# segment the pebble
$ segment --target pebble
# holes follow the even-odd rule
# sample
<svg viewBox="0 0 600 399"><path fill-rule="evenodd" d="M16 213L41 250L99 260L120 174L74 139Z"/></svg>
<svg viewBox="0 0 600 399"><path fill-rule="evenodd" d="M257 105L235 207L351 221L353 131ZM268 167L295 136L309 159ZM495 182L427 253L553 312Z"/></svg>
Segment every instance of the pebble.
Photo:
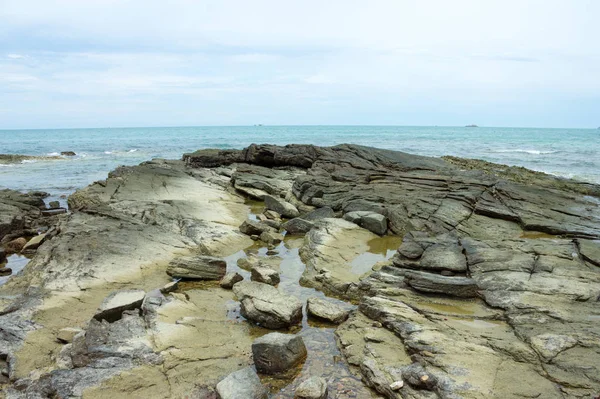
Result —
<svg viewBox="0 0 600 399"><path fill-rule="evenodd" d="M391 384L390 385L390 389L394 391L401 389L404 386L404 382L401 380L397 380L399 381L396 381Z"/></svg>

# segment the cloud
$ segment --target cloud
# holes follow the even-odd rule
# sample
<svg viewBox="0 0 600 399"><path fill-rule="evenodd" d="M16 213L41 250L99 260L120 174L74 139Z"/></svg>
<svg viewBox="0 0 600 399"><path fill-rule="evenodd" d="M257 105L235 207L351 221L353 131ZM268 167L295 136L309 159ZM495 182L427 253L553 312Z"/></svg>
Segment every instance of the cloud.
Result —
<svg viewBox="0 0 600 399"><path fill-rule="evenodd" d="M574 125L598 124L595 112L575 113L568 111L575 98L588 110L599 109L600 75L600 28L594 16L600 14L600 3L553 0L516 1L436 0L321 1L307 0L303 2L212 0L203 1L175 0L168 4L157 0L59 0L52 2L37 0L3 0L0 14L0 74L0 110L0 127L28 126L34 114L36 123L63 126L72 122L72 109L79 109L78 121L104 121L108 124L219 124L269 122L267 116L282 123L344 123L344 115L360 124L385 122L465 125L455 107L478 109L478 123L486 124L486 118L505 119L504 125L527 122L532 125L545 125L544 117L528 114L529 104L548 103L548 113L559 114ZM400 117L399 109L411 110L408 116ZM114 103L129 113L116 112ZM520 109L520 115L505 110Z"/></svg>

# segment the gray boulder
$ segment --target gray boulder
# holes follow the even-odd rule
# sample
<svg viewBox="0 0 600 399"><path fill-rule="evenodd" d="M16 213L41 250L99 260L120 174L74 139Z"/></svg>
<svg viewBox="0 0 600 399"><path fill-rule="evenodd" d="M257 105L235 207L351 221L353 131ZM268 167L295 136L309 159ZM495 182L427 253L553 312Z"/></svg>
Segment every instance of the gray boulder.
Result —
<svg viewBox="0 0 600 399"><path fill-rule="evenodd" d="M255 371L250 367L243 368L244 369L231 373L217 384L216 389L218 394L221 399L265 399L268 397L268 393L266 389L261 383L259 378Z"/></svg>
<svg viewBox="0 0 600 399"><path fill-rule="evenodd" d="M299 212L297 208L293 205L283 200L274 197L269 195L264 196L265 206L268 210L274 211L278 213L283 217L288 218L294 218L299 216Z"/></svg>
<svg viewBox="0 0 600 399"><path fill-rule="evenodd" d="M387 231L387 217L375 212L367 211L353 211L345 214L343 218L360 226L376 234L380 235L384 235Z"/></svg>
<svg viewBox="0 0 600 399"><path fill-rule="evenodd" d="M251 269L251 280L254 281L271 285L276 285L280 283L280 278L279 273L275 270L265 266L257 266Z"/></svg>
<svg viewBox="0 0 600 399"><path fill-rule="evenodd" d="M258 371L265 374L275 374L286 371L300 363L306 358L307 350L301 337L297 335L284 334L275 332L263 336L255 340L252 346L252 351L255 365Z"/></svg>
<svg viewBox="0 0 600 399"><path fill-rule="evenodd" d="M315 297L312 297L307 300L307 314L311 316L337 324L344 322L348 318L350 311L332 302Z"/></svg>
<svg viewBox="0 0 600 399"><path fill-rule="evenodd" d="M233 286L234 293L241 302L241 313L243 317L266 328L277 329L291 326L300 323L302 319L302 302L295 297L283 294L276 288L270 285L264 283L243 281L238 283Z"/></svg>
<svg viewBox="0 0 600 399"><path fill-rule="evenodd" d="M295 399L326 399L328 392L327 383L324 379L319 377L313 376L306 380L301 383L298 387L295 393Z"/></svg>
<svg viewBox="0 0 600 399"><path fill-rule="evenodd" d="M283 224L282 227L290 234L295 235L299 235L304 234L311 230L315 224L302 218L294 218Z"/></svg>
<svg viewBox="0 0 600 399"><path fill-rule="evenodd" d="M243 276L236 272L231 272L233 273L228 273L221 279L220 284L221 287L226 289L230 289L237 283L244 280Z"/></svg>
<svg viewBox="0 0 600 399"><path fill-rule="evenodd" d="M189 279L215 280L219 280L226 274L226 262L219 258L202 255L197 255L193 256L187 256L179 257L171 261L167 268L167 274L173 277Z"/></svg>

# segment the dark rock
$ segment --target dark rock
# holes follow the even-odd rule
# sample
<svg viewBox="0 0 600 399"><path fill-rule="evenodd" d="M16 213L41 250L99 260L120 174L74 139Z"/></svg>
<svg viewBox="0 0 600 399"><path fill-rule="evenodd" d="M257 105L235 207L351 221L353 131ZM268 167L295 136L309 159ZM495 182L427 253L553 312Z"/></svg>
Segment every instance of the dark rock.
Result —
<svg viewBox="0 0 600 399"><path fill-rule="evenodd" d="M60 202L58 201L53 201L49 202L49 205L50 209L56 209L60 208Z"/></svg>
<svg viewBox="0 0 600 399"><path fill-rule="evenodd" d="M282 225L282 228L286 230L290 234L295 235L299 235L304 234L314 227L313 223L302 218L295 218L288 221Z"/></svg>
<svg viewBox="0 0 600 399"><path fill-rule="evenodd" d="M275 232L269 231L264 231L264 232L260 234L260 240L270 245L276 245L282 242L284 238L285 237L281 234Z"/></svg>
<svg viewBox="0 0 600 399"><path fill-rule="evenodd" d="M247 367L243 369L232 373L217 384L216 389L220 399L267 399L268 395L268 391L262 384L256 372L250 367Z"/></svg>
<svg viewBox="0 0 600 399"><path fill-rule="evenodd" d="M236 272L231 272L233 273L228 273L221 279L220 284L221 287L227 289L231 289L237 283L244 280L243 276Z"/></svg>
<svg viewBox="0 0 600 399"><path fill-rule="evenodd" d="M2 248L0 248L0 264L6 262L7 259L6 256L5 250Z"/></svg>
<svg viewBox="0 0 600 399"><path fill-rule="evenodd" d="M175 258L169 264L166 271L168 275L178 278L208 280L219 280L225 276L227 264L223 259L204 255L196 255L194 256L183 256Z"/></svg>
<svg viewBox="0 0 600 399"><path fill-rule="evenodd" d="M7 276L12 274L12 269L8 267L0 267L0 276Z"/></svg>
<svg viewBox="0 0 600 399"><path fill-rule="evenodd" d="M298 335L293 335L274 332L265 335L255 340L252 346L253 359L256 367L259 372L266 374L277 374L288 370L306 359L307 351L302 338Z"/></svg>
<svg viewBox="0 0 600 399"><path fill-rule="evenodd" d="M76 153L72 151L62 151L60 154L64 156L76 156Z"/></svg>
<svg viewBox="0 0 600 399"><path fill-rule="evenodd" d="M67 213L67 209L65 208L59 208L61 207L57 208L51 209L41 211L42 216L48 217Z"/></svg>
<svg viewBox="0 0 600 399"><path fill-rule="evenodd" d="M387 231L387 218L380 214L374 212L368 211L354 211L345 214L344 219L354 223L376 234L380 235L384 235Z"/></svg>

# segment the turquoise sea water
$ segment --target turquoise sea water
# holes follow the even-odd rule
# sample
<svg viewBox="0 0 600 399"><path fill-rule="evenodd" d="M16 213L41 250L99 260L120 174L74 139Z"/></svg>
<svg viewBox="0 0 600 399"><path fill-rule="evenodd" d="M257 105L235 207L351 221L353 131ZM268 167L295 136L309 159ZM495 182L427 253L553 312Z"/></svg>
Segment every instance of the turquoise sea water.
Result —
<svg viewBox="0 0 600 399"><path fill-rule="evenodd" d="M0 153L36 155L55 155L63 151L75 151L78 156L59 160L30 162L12 165L0 165L0 186L21 190L42 190L51 193L54 198L68 194L96 180L104 179L109 171L120 165L132 165L157 157L179 159L183 153L203 148L241 148L253 143L266 143L277 144L302 143L330 146L345 142L390 149L431 156L454 155L525 167L557 175L591 182L600 183L600 130L592 129L476 128L454 127L335 126L251 126L247 127L196 127L33 130L0 130Z"/></svg>

